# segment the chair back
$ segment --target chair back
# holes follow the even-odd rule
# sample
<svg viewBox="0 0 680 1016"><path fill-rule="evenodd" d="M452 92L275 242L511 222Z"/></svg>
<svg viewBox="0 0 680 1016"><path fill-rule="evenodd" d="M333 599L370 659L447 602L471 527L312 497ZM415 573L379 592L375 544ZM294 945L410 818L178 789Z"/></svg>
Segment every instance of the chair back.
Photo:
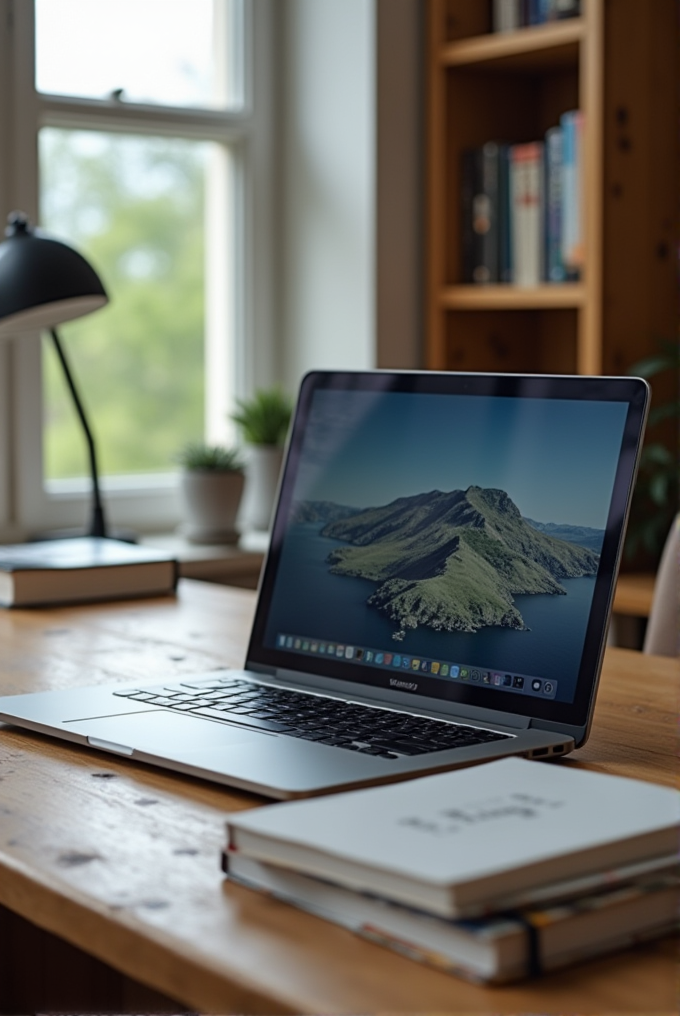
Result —
<svg viewBox="0 0 680 1016"><path fill-rule="evenodd" d="M671 527L662 555L655 582L653 600L643 645L643 652L653 654L669 656L678 656L680 648L680 585L679 581L680 561L680 513Z"/></svg>

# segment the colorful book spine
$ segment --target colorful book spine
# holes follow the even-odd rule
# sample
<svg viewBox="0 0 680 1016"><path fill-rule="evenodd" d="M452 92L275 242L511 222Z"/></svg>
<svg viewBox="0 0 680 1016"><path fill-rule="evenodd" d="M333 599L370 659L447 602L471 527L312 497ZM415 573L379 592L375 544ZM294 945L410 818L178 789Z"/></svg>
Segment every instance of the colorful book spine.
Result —
<svg viewBox="0 0 680 1016"><path fill-rule="evenodd" d="M492 13L492 32L504 32L513 31L519 28L538 25L551 21L579 16L581 12L581 0L493 0Z"/></svg>
<svg viewBox="0 0 680 1016"><path fill-rule="evenodd" d="M517 285L529 287L539 285L543 277L543 203L543 153L544 147L542 142L531 143L512 146L510 156L511 234L513 273L513 282Z"/></svg>
<svg viewBox="0 0 680 1016"><path fill-rule="evenodd" d="M531 25L538 25L544 23L549 19L550 9L550 0L528 0L527 9L527 19L526 24Z"/></svg>
<svg viewBox="0 0 680 1016"><path fill-rule="evenodd" d="M461 214L461 282L477 284L514 283L523 286L536 286L542 282L559 283L582 278L584 258L583 199L583 116L580 111L569 111L561 117L560 124L549 129L543 141L514 145L490 142L477 149L465 150L462 157Z"/></svg>
<svg viewBox="0 0 680 1016"><path fill-rule="evenodd" d="M546 131L545 143L545 280L549 282L563 282L566 277L562 252L563 180L563 132L561 127L557 126Z"/></svg>
<svg viewBox="0 0 680 1016"><path fill-rule="evenodd" d="M572 282L581 278L584 258L583 215L582 199L583 115L579 110L573 110L562 115L560 122L563 131L562 216L562 255L566 278Z"/></svg>

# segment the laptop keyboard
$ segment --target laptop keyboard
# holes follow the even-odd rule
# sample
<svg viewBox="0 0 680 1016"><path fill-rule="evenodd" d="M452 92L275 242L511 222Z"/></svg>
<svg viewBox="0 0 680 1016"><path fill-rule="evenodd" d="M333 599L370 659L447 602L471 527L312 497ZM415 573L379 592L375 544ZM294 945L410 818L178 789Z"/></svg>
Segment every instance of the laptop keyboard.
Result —
<svg viewBox="0 0 680 1016"><path fill-rule="evenodd" d="M507 739L512 735L328 697L258 684L238 678L231 679L217 678L156 687L116 691L115 695L215 720L234 722L253 728L389 759L425 754Z"/></svg>

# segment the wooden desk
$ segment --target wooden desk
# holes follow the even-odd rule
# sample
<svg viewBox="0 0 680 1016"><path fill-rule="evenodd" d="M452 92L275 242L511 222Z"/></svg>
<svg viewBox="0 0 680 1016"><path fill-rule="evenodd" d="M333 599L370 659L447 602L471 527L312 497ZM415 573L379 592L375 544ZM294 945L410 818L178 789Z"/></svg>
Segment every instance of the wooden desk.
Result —
<svg viewBox="0 0 680 1016"><path fill-rule="evenodd" d="M543 979L503 989L480 988L411 962L323 921L224 881L218 868L225 812L257 805L255 797L3 727L0 734L0 905L187 1007L210 1012L336 1012L578 1013L582 1014L677 1012L676 944L667 940L586 964ZM168 675L178 677L206 667L242 664L254 599L251 592L182 580L177 601L170 598L67 609L0 612L0 688L3 694L131 678L146 682ZM562 762L669 784L675 781L676 662L613 649L607 655L592 737L584 749ZM28 944L23 950L27 980L37 977L41 964ZM1 970L8 943L0 949L0 986L7 987L12 970Z"/></svg>

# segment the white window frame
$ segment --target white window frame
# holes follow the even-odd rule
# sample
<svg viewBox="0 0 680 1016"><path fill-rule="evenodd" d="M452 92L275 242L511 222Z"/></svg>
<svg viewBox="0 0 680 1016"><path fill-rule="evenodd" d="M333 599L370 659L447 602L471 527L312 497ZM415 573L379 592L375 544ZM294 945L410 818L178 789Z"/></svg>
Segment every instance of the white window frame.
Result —
<svg viewBox="0 0 680 1016"><path fill-rule="evenodd" d="M213 403L208 412L208 437L216 441L232 400L274 380L272 337L272 223L273 21L275 0L242 0L244 41L243 104L236 110L192 110L45 95L35 92L35 17L33 0L0 0L0 216L18 207L38 223L38 130L45 126L94 129L215 141L229 146L235 157L236 214L235 249L214 235L206 242L219 251L214 270L227 270L229 257L233 257L235 285L231 320L227 322L224 314L206 305L208 327L213 319L213 335L206 340L207 375L219 381L206 395ZM90 485L86 478L70 481L43 480L42 442L43 420L40 335L0 344L0 540L22 538L42 530L83 524L90 514ZM172 528L180 519L177 473L102 478L108 522L143 532ZM228 326L234 338L232 359L224 355L225 342L214 337ZM90 411L98 447L104 445L106 434L97 432L96 415ZM212 267L207 267L209 293ZM87 408L87 390L82 396Z"/></svg>

